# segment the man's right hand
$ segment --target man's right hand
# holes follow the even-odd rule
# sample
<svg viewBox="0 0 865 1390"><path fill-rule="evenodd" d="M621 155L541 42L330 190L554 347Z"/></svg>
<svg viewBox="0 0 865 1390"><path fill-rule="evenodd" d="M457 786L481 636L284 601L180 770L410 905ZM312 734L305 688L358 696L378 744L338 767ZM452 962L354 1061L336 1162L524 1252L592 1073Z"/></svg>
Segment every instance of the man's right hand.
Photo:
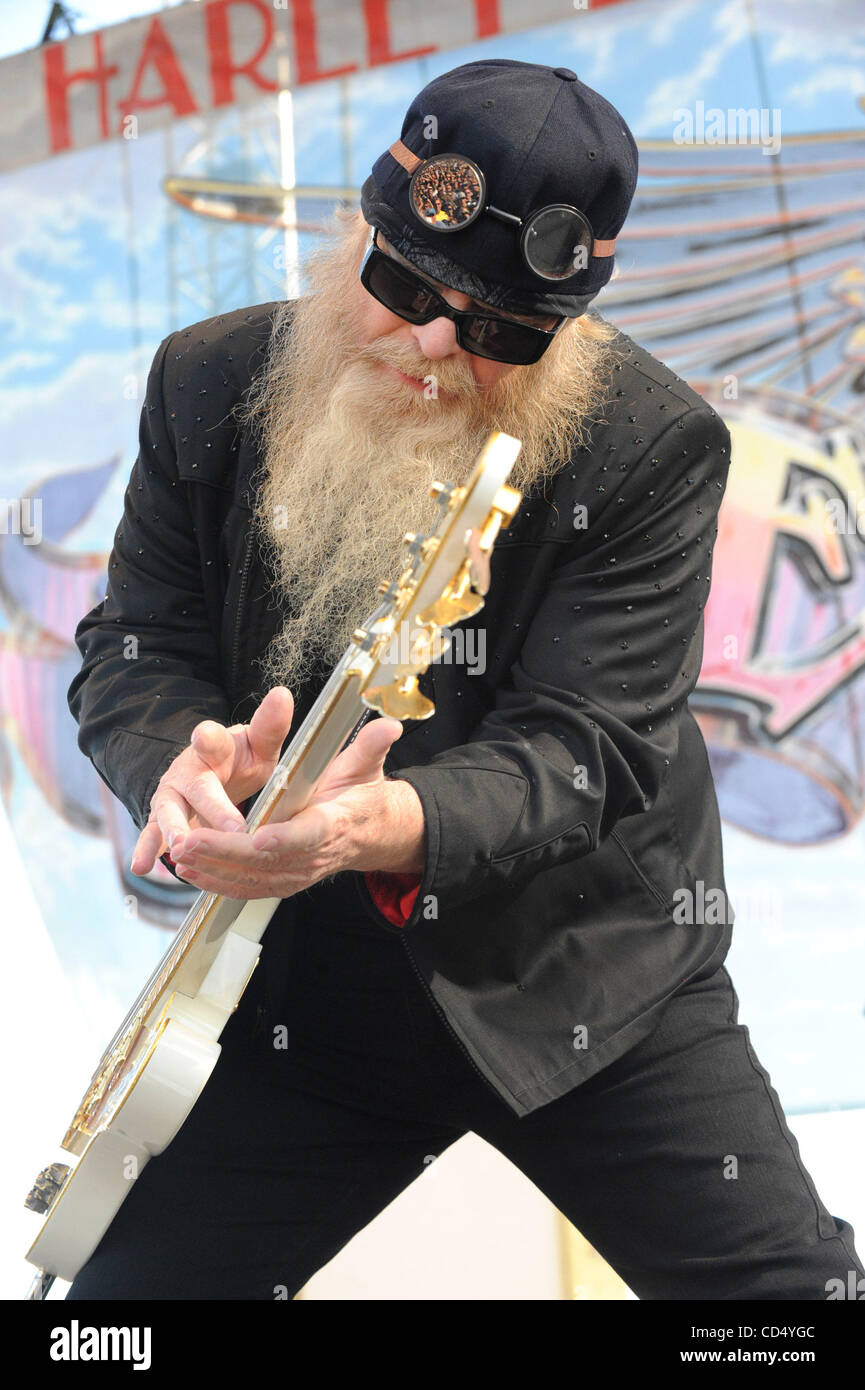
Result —
<svg viewBox="0 0 865 1390"><path fill-rule="evenodd" d="M223 726L212 720L205 720L192 730L190 745L177 756L160 779L151 802L149 819L137 842L131 862L132 872L141 875L148 873L166 849L178 863L185 833L202 825L222 830L243 830L246 823L236 804L263 788L277 764L294 715L293 697L285 686L270 689L247 725Z"/></svg>

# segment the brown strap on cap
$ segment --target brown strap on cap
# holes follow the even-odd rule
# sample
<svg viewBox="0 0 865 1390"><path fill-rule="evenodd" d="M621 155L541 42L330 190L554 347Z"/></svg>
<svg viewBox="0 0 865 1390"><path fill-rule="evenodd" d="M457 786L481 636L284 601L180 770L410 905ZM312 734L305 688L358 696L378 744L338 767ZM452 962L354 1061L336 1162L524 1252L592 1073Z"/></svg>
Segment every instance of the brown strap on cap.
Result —
<svg viewBox="0 0 865 1390"><path fill-rule="evenodd" d="M389 147L389 151L397 162L410 173L413 173L415 170L423 161L406 147L402 140L398 139Z"/></svg>
<svg viewBox="0 0 865 1390"><path fill-rule="evenodd" d="M389 148L389 152L393 157L409 174L413 174L424 161L410 150L399 138ZM616 243L616 238L603 240L595 239L593 243L592 252L593 257L607 257L613 255Z"/></svg>

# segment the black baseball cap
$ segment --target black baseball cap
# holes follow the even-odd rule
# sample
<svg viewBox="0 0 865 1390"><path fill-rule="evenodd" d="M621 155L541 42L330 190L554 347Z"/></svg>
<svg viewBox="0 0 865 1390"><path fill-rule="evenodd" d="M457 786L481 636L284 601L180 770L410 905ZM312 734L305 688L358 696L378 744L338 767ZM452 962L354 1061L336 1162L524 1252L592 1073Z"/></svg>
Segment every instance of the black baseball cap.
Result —
<svg viewBox="0 0 865 1390"><path fill-rule="evenodd" d="M361 208L366 222L382 231L396 251L434 279L507 313L581 316L612 275L615 240L627 216L637 183L638 155L635 139L621 115L605 98L581 82L572 70L506 59L489 59L462 65L435 78L418 93L406 113L400 136L375 162L361 190ZM446 153L464 156L482 170L487 202L524 221L536 210L557 205L573 206L588 219L595 242L585 264L568 277L551 282L538 276L523 259L518 228L483 211L467 226L441 233L418 216L409 194L413 171L421 162Z"/></svg>

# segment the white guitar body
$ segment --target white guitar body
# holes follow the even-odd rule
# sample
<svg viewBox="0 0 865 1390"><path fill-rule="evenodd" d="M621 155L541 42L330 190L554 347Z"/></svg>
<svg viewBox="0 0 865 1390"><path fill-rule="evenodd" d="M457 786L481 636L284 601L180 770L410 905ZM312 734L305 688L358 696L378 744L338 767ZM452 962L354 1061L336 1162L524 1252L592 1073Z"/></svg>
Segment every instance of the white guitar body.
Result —
<svg viewBox="0 0 865 1390"><path fill-rule="evenodd" d="M196 997L174 994L166 1008L162 1023L136 1078L109 1125L92 1136L51 1204L50 1216L26 1257L56 1277L71 1281L92 1254L149 1158L162 1152L178 1132L197 1101L222 1052L218 1038L242 996L261 953L260 940L274 910L271 899L247 902L234 927L226 935Z"/></svg>
<svg viewBox="0 0 865 1390"><path fill-rule="evenodd" d="M40 1269L29 1297L43 1298L56 1276L71 1281L92 1255L147 1161L164 1150L190 1114L220 1057L219 1038L258 962L263 934L281 899L234 900L203 891L194 904L165 955L107 1049L61 1145L70 1161L52 1164L40 1174L25 1204L43 1219L26 1259ZM247 834L269 821L284 821L306 806L324 772L370 708L397 718L426 718L434 708L416 689L416 675L427 668L441 627L460 621L480 608L489 582L488 557L500 526L510 523L521 495L504 483L521 446L514 438L496 431L481 452L471 479L464 487L433 486L442 511L434 533L404 538L414 561L396 583L380 586L386 600L372 613L341 660L247 817ZM408 623L410 642L392 642L408 660L387 656L388 642ZM467 554L468 532L478 532L478 540Z"/></svg>

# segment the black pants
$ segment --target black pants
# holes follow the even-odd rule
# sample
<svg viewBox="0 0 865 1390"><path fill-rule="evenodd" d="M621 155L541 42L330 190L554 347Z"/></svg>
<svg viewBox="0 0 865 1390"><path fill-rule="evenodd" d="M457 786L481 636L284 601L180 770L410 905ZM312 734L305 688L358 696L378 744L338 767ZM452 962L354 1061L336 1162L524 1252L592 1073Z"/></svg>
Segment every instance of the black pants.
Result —
<svg viewBox="0 0 865 1390"><path fill-rule="evenodd" d="M350 874L282 904L267 930L262 961L223 1036L223 1055L191 1116L168 1149L145 1167L96 1252L71 1286L69 1299L268 1299L291 1296L362 1227L466 1131L474 1131L507 1156L573 1222L641 1299L827 1299L827 1281L865 1275L849 1224L828 1214L803 1163L768 1077L754 1054L729 975L723 967L679 990L650 1036L586 1083L527 1117L517 1118L477 1073L430 1003L396 935L363 917Z"/></svg>

